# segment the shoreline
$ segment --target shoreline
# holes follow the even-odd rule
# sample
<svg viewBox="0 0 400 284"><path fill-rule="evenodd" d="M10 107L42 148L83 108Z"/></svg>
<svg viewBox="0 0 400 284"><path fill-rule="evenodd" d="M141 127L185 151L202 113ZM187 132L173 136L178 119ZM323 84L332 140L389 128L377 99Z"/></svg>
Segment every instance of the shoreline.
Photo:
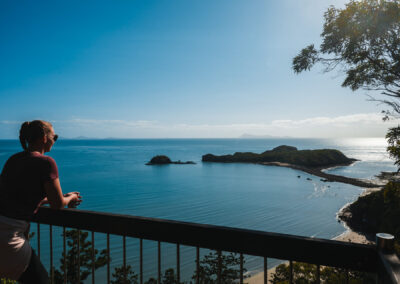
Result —
<svg viewBox="0 0 400 284"><path fill-rule="evenodd" d="M327 180L323 182L339 182L349 184L360 187L365 188L380 188L385 184L378 183L378 180L382 182L381 178L374 181L360 179L348 177L337 175L329 174L322 171L324 169L313 169L305 167L292 164L277 162L262 162L258 164L268 166L272 166L285 167L305 172L312 175L320 177ZM347 166L347 165L338 165L334 167ZM325 168L328 169L330 168Z"/></svg>

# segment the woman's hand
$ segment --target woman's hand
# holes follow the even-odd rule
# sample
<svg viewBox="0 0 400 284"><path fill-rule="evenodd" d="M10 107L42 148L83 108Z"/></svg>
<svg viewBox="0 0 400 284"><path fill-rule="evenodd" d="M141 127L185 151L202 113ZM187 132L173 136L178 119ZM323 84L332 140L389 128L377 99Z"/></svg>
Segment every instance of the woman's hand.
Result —
<svg viewBox="0 0 400 284"><path fill-rule="evenodd" d="M75 207L81 203L82 199L79 192L70 192L66 194L63 194L62 191L60 183L59 178L49 181L45 182L44 186L45 188L47 197L50 204L50 207L54 209L61 209L65 207L66 206L71 207Z"/></svg>
<svg viewBox="0 0 400 284"><path fill-rule="evenodd" d="M79 192L70 192L65 194L64 193L64 198L70 199L68 201L68 208L76 208L82 201L82 197Z"/></svg>

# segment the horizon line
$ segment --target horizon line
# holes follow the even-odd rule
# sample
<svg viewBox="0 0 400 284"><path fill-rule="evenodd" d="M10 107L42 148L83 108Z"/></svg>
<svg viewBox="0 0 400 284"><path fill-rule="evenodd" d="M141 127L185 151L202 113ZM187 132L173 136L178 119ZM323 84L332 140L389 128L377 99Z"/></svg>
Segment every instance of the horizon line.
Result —
<svg viewBox="0 0 400 284"><path fill-rule="evenodd" d="M136 140L153 139L155 140L160 139L231 139L252 140L256 140L279 139L356 139L363 138L361 139L381 138L386 140L385 136L358 136L352 137L348 136L334 137L293 137L285 136L279 137L281 136L261 137L107 137L103 138L97 137L82 137L78 136L76 137L59 137L58 141L61 140L133 140L138 139ZM18 138L0 138L0 140L14 140L18 141Z"/></svg>

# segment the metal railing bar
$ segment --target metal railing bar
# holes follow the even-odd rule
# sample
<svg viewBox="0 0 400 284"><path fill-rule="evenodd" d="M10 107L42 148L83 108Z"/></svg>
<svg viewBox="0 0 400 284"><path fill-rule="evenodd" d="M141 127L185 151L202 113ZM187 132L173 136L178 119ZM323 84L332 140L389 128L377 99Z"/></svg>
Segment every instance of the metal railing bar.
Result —
<svg viewBox="0 0 400 284"><path fill-rule="evenodd" d="M316 283L319 284L320 284L320 266L318 263L316 266Z"/></svg>
<svg viewBox="0 0 400 284"><path fill-rule="evenodd" d="M54 283L54 277L53 260L53 234L52 225L49 226L50 240L50 275L51 283Z"/></svg>
<svg viewBox="0 0 400 284"><path fill-rule="evenodd" d="M124 264L126 268L126 245L125 240L126 236L140 237L141 243L144 238L158 241L159 247L159 270L158 280L161 281L161 241L177 244L177 263L179 267L180 257L179 248L180 244L196 247L197 276L196 283L199 283L200 269L199 251L200 247L215 250L219 252L218 282L222 282L221 273L221 251L227 251L258 256L263 256L265 261L265 281L267 281L267 255L272 257L276 254L278 259L290 259L290 282L293 282L293 261L302 261L317 264L317 282L320 283L320 265L344 268L346 272L345 276L347 284L351 275L348 270L355 270L378 273L380 277L389 277L391 283L400 283L400 261L395 254L390 255L386 252L385 258L381 251L377 251L375 245L366 245L303 237L226 227L191 223L149 218L103 213L67 209L63 210L56 210L49 208L41 208L33 221L37 222L38 234L37 244L39 258L41 253L40 244L40 224L50 224L50 270L52 282L54 281L53 254L53 226L63 226L64 262L66 264L66 227L78 229L78 238L77 242L78 252L77 260L78 274L78 281L80 281L80 230L91 230L93 242L92 257L94 249L94 232L107 232L108 250L109 257L109 234L121 235L122 229L124 233ZM108 260L108 283L110 276L110 264ZM64 278L67 274L67 265L64 266ZM201 236L205 234L209 237L205 241ZM385 271L381 271L377 268L383 265ZM241 277L243 277L243 267L241 267ZM143 282L143 274L140 281Z"/></svg>
<svg viewBox="0 0 400 284"><path fill-rule="evenodd" d="M268 262L267 257L264 257L264 284L268 284L268 265L267 267Z"/></svg>
<svg viewBox="0 0 400 284"><path fill-rule="evenodd" d="M110 282L110 260L111 262L110 253L110 234L107 234L107 283L109 284Z"/></svg>
<svg viewBox="0 0 400 284"><path fill-rule="evenodd" d="M295 283L293 281L293 262L291 259L289 262L289 272L290 270L289 279L289 283L291 284Z"/></svg>
<svg viewBox="0 0 400 284"><path fill-rule="evenodd" d="M218 253L218 269L217 280L218 284L222 284L222 252L220 251L216 252Z"/></svg>
<svg viewBox="0 0 400 284"><path fill-rule="evenodd" d="M379 253L380 263L379 272L380 270L379 276L380 280L384 283L400 283L400 268L399 259L395 253L386 252L380 251Z"/></svg>
<svg viewBox="0 0 400 284"><path fill-rule="evenodd" d="M143 239L140 239L140 284L143 284Z"/></svg>
<svg viewBox="0 0 400 284"><path fill-rule="evenodd" d="M240 254L240 284L243 284L243 254Z"/></svg>
<svg viewBox="0 0 400 284"><path fill-rule="evenodd" d="M257 256L267 257L311 263L316 263L326 266L340 267L369 272L377 272L378 259L376 250L374 245L356 244L315 238L311 238L251 230L201 224L140 217L69 209L56 210L49 208L40 208L33 221L37 222L118 235L124 235L132 237L191 246L240 253ZM205 234L208 238L202 238Z"/></svg>
<svg viewBox="0 0 400 284"><path fill-rule="evenodd" d="M161 243L162 242L158 241L158 283L161 283Z"/></svg>
<svg viewBox="0 0 400 284"><path fill-rule="evenodd" d="M38 254L39 260L41 256L40 245L40 225L41 224L37 223L37 246Z"/></svg>
<svg viewBox="0 0 400 284"><path fill-rule="evenodd" d="M63 268L64 276L64 284L68 283L67 282L67 264L66 257L67 253L66 248L66 229L67 228L63 227L63 253L64 269Z"/></svg>
<svg viewBox="0 0 400 284"><path fill-rule="evenodd" d="M196 247L196 284L199 284L200 282L200 248L198 247Z"/></svg>
<svg viewBox="0 0 400 284"><path fill-rule="evenodd" d="M180 245L178 244L176 245L177 253L176 251L177 257L177 283L179 284L180 282Z"/></svg>
<svg viewBox="0 0 400 284"><path fill-rule="evenodd" d="M95 282L95 243L94 232L92 231L91 230L92 247L91 251L92 261L91 267L92 271L92 284L96 283Z"/></svg>
<svg viewBox="0 0 400 284"><path fill-rule="evenodd" d="M127 281L126 260L126 236L123 236L123 262L124 276L124 280Z"/></svg>
<svg viewBox="0 0 400 284"><path fill-rule="evenodd" d="M77 230L77 275L78 283L80 283L80 230Z"/></svg>

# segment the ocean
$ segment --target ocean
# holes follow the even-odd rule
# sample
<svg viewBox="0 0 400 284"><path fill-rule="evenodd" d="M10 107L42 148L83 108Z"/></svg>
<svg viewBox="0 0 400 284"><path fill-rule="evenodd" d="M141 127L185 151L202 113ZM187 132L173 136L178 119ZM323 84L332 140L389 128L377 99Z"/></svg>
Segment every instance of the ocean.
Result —
<svg viewBox="0 0 400 284"><path fill-rule="evenodd" d="M393 171L397 169L386 153L386 140L377 138L358 138L354 139L151 139L58 140L48 155L55 159L59 168L61 184L64 192L79 191L84 199L79 209L141 216L234 227L330 239L344 232L345 228L336 218L337 212L346 204L354 201L364 189L336 182L324 183L319 178L292 169L252 164L221 164L200 162L202 155L209 153L220 155L238 152L262 152L280 145L288 145L303 149L338 149L348 156L360 160L350 166L329 169L328 172L352 177L371 179L382 171ZM156 276L157 262L156 243L145 240L144 272L145 279ZM183 279L189 280L194 270L194 248L182 247L181 263ZM0 167L2 168L8 157L21 149L17 140L0 140ZM195 165L181 165L149 166L145 165L154 155L168 155L172 160L195 161ZM127 239L128 264L138 272L138 239ZM122 238L114 236L111 241L112 266L122 265ZM163 244L162 270L175 266L175 246ZM43 261L48 268L48 232L43 225L41 242ZM246 257L246 270L254 272L262 269L262 258ZM96 247L105 248L105 236L96 233ZM58 244L54 253L56 261L61 257L62 243ZM96 279L104 276L104 268L96 272ZM54 235L61 236L61 230L56 228ZM278 261L271 260L269 266L277 265ZM36 249L35 237L31 242ZM202 254L208 253L202 249Z"/></svg>

